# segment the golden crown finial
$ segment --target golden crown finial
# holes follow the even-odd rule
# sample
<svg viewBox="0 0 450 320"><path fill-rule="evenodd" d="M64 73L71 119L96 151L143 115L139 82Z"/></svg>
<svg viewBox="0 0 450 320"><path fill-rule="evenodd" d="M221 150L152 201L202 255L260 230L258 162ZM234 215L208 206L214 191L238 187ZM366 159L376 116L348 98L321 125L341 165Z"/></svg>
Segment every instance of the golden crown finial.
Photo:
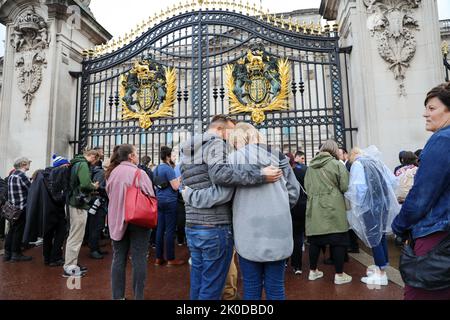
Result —
<svg viewBox="0 0 450 320"><path fill-rule="evenodd" d="M296 30L294 30L298 33L300 33L300 25L297 21L295 25Z"/></svg>
<svg viewBox="0 0 450 320"><path fill-rule="evenodd" d="M334 23L333 26L333 32L338 32L339 28L339 24L338 23Z"/></svg>
<svg viewBox="0 0 450 320"><path fill-rule="evenodd" d="M306 21L303 21L302 27L303 31L303 33L305 33L306 35L307 31L307 26Z"/></svg>
<svg viewBox="0 0 450 320"><path fill-rule="evenodd" d="M277 20L279 19L275 16L277 15L275 13L273 16L273 23L275 27L278 27Z"/></svg>
<svg viewBox="0 0 450 320"><path fill-rule="evenodd" d="M287 30L292 31L293 31L292 24L293 26L292 17L291 15L289 18L289 29Z"/></svg>
<svg viewBox="0 0 450 320"><path fill-rule="evenodd" d="M449 52L449 45L447 41L443 41L441 45L442 54L445 56L447 56Z"/></svg>
<svg viewBox="0 0 450 320"><path fill-rule="evenodd" d="M284 17L282 13L280 19L281 24L281 28L284 29L285 29L284 21Z"/></svg>

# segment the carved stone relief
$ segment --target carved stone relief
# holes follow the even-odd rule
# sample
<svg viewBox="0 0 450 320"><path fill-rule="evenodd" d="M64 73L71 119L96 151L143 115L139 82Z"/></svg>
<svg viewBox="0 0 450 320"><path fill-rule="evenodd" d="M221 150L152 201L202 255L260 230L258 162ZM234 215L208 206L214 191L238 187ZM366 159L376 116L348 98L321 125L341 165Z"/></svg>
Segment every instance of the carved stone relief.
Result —
<svg viewBox="0 0 450 320"><path fill-rule="evenodd" d="M421 0L364 0L367 10L370 15L367 21L367 27L371 32L373 37L377 39L379 55L389 64L389 68L394 74L395 78L399 83L399 94L405 97L406 93L404 82L406 69L410 66L410 62L414 56L416 51L416 40L413 32L419 28L418 22L413 16L412 10L419 6Z"/></svg>
<svg viewBox="0 0 450 320"><path fill-rule="evenodd" d="M15 49L16 55L15 66L18 73L18 86L23 95L26 108L25 120L29 120L31 115L31 105L35 94L41 85L42 79L42 68L47 66L45 51L48 47L50 42L47 24L41 16L36 13L34 9L28 9L18 17L16 24L12 27L11 42L11 46Z"/></svg>

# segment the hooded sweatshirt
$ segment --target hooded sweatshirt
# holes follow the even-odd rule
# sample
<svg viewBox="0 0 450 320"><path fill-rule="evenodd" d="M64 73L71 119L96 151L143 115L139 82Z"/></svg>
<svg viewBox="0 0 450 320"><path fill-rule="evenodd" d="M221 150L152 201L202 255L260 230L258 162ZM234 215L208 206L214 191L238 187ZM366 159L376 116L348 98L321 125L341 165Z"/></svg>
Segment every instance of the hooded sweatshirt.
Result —
<svg viewBox="0 0 450 320"><path fill-rule="evenodd" d="M190 137L182 146L180 167L182 176L182 181L183 185L195 190L207 189L214 185L229 186L229 187L261 184L265 181L258 166L249 164L237 168L229 164L227 160L229 152L227 144L220 137L208 132L203 134ZM195 207L186 202L186 221L187 225L227 225L231 224L231 207L230 202L232 194L221 201L212 205ZM207 201L214 199L214 196L208 195Z"/></svg>
<svg viewBox="0 0 450 320"><path fill-rule="evenodd" d="M70 206L82 209L89 209L89 205L85 203L81 203L77 201L77 197L80 193L84 193L88 195L95 190L94 186L91 179L91 172L89 166L89 164L86 159L83 155L77 155L71 162L71 176L70 181L71 191L69 201Z"/></svg>
<svg viewBox="0 0 450 320"><path fill-rule="evenodd" d="M347 232L349 228L347 220L344 193L347 191L349 183L349 175L346 167L327 152L320 152L311 162L305 177L305 187L308 197L306 216L306 236L313 236Z"/></svg>
<svg viewBox="0 0 450 320"><path fill-rule="evenodd" d="M250 163L262 169L271 165L278 167L283 170L283 176L278 182L252 186L236 187L233 203L233 226L236 251L247 260L258 262L280 261L291 256L293 249L292 222L290 210L297 202L300 192L300 187L287 158L278 152L272 152L264 145L248 145L229 155L229 161L237 171ZM224 188L216 185L206 189L193 191L188 189L185 195L185 200L195 207L206 207L214 205L214 201L225 202L230 200L235 188Z"/></svg>

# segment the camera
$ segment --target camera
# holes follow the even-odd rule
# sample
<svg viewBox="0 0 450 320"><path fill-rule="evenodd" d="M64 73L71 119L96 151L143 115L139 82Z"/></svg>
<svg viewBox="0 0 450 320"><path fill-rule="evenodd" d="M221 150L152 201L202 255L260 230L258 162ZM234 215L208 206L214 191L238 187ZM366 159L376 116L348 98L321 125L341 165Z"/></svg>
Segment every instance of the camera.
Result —
<svg viewBox="0 0 450 320"><path fill-rule="evenodd" d="M96 198L89 210L88 209L89 214L94 215L98 212L97 211L101 205L102 203L101 199L100 198Z"/></svg>
<svg viewBox="0 0 450 320"><path fill-rule="evenodd" d="M80 204L89 204L91 199L90 196L82 192L80 192L75 198L76 202Z"/></svg>

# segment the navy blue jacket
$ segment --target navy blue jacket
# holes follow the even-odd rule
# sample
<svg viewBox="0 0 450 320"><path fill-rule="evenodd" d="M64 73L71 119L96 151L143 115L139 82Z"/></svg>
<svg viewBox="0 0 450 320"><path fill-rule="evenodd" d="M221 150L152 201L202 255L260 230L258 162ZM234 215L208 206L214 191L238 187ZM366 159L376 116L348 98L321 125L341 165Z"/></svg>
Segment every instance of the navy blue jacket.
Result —
<svg viewBox="0 0 450 320"><path fill-rule="evenodd" d="M420 157L420 165L415 178L414 184L407 197L398 216L394 220L392 224L393 231L398 235L403 235L406 231L411 230L413 239L423 237L441 231L450 231L450 125L434 134L429 140L424 149Z"/></svg>

